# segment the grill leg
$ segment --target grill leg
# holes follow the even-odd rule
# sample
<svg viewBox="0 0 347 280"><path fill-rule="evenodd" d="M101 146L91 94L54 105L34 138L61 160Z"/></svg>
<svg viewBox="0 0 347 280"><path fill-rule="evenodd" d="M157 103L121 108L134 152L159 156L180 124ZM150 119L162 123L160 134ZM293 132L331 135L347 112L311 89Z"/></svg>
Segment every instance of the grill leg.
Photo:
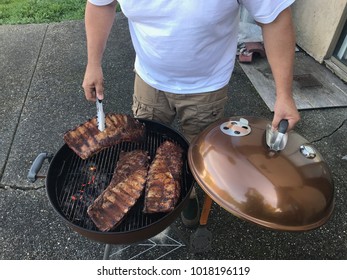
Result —
<svg viewBox="0 0 347 280"><path fill-rule="evenodd" d="M204 226L207 225L208 219L212 204L213 201L209 195L205 193L205 195L203 207L200 218L200 225Z"/></svg>
<svg viewBox="0 0 347 280"><path fill-rule="evenodd" d="M109 258L110 253L112 245L110 244L106 244L104 252L103 260L108 260Z"/></svg>

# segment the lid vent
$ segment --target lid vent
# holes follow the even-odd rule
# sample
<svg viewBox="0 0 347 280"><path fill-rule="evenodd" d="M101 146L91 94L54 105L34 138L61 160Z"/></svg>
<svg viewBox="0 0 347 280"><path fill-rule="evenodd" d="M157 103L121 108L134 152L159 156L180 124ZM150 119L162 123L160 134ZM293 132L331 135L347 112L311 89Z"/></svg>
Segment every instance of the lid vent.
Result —
<svg viewBox="0 0 347 280"><path fill-rule="evenodd" d="M220 125L220 128L223 133L228 135L231 136L237 136L235 137L245 136L251 133L251 129L247 120L241 117L239 121L231 121L225 122Z"/></svg>

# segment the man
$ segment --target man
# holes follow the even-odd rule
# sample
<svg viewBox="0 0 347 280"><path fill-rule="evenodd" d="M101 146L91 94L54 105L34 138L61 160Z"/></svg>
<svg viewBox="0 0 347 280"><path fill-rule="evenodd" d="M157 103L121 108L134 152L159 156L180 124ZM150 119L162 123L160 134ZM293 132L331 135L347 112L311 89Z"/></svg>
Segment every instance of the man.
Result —
<svg viewBox="0 0 347 280"><path fill-rule="evenodd" d="M295 47L295 39L290 7L294 0L188 0L119 0L122 11L129 20L129 27L136 55L135 66L135 81L132 111L135 117L154 119L170 125L176 116L183 133L189 141L211 123L222 117L227 95L227 88L235 62L239 19L240 3L244 6L262 28L265 49L275 82L276 90L276 100L272 125L275 130L281 119L287 119L289 124L288 129L292 129L300 118L292 94L292 82ZM85 20L87 39L88 62L83 83L86 99L92 101L104 98L103 74L101 64L103 53L115 16L115 0L87 0ZM182 217L183 222L188 226L196 225L198 221L198 205L193 192L192 199Z"/></svg>

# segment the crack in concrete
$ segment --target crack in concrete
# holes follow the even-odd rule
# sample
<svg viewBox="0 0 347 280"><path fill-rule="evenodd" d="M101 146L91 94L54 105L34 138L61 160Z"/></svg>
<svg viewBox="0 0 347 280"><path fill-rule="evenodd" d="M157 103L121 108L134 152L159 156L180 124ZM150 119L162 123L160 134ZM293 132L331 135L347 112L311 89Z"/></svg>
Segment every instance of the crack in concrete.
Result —
<svg viewBox="0 0 347 280"><path fill-rule="evenodd" d="M342 128L345 123L346 123L347 119L346 119L344 120L343 120L341 124L335 129L330 133L319 138L315 140L311 141L311 143L314 143L319 142L326 138L330 137L334 134L340 129Z"/></svg>
<svg viewBox="0 0 347 280"><path fill-rule="evenodd" d="M47 33L47 32L49 25L47 24L43 34L42 41L39 48L32 74L30 78L28 87L23 101L17 121L11 140L10 146L4 162L6 163L3 166L0 171L0 182L2 179L11 153L13 142L14 144L15 137L17 133L17 129L18 129L24 108L27 102L28 97L33 81L34 77L36 73L37 66L41 55Z"/></svg>
<svg viewBox="0 0 347 280"><path fill-rule="evenodd" d="M46 187L44 186L46 185L41 186L31 187L24 187L13 185L0 184L0 190L10 190L8 189L14 190L29 191L38 190Z"/></svg>

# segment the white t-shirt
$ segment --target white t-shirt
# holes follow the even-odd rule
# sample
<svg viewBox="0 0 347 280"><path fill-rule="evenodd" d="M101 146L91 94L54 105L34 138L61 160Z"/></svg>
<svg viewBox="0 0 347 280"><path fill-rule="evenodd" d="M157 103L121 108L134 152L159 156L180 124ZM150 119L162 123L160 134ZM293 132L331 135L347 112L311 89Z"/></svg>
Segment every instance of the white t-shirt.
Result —
<svg viewBox="0 0 347 280"><path fill-rule="evenodd" d="M157 89L174 93L196 93L216 90L224 86L229 82L233 70L236 55L240 8L237 0L118 0L121 6L122 11L129 21L129 28L136 53L135 70L145 82ZM292 4L295 0L241 0L242 3L255 20L261 23L268 23L273 21L279 13ZM111 0L88 0L94 5L104 5L114 2Z"/></svg>

